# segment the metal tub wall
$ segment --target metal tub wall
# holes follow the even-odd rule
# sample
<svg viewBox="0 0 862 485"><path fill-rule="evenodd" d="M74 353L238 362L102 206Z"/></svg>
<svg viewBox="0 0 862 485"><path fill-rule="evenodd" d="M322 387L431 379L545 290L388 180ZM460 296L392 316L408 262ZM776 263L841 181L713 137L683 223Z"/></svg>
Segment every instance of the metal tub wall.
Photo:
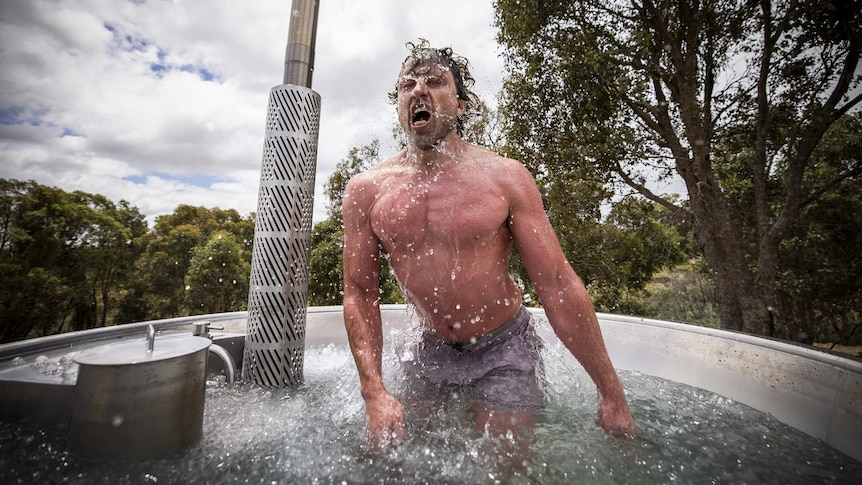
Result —
<svg viewBox="0 0 862 485"><path fill-rule="evenodd" d="M733 332L670 322L623 316L600 314L599 318L609 353L616 367L691 385L728 397L773 416L783 422L819 439L862 462L862 360L826 352L807 346Z"/></svg>

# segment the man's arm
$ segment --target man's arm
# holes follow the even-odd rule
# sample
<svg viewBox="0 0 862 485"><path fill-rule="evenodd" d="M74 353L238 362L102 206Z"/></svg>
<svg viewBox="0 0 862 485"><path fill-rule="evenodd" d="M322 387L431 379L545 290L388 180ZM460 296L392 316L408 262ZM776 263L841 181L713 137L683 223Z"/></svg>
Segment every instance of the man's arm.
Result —
<svg viewBox="0 0 862 485"><path fill-rule="evenodd" d="M362 176L354 178L347 186L343 206L344 232L343 264L344 270L344 318L350 346L359 375L362 396L365 401L367 418L367 446L372 452L403 441L404 435L402 406L385 388L382 377L382 325L379 304L379 242L371 227L369 214L373 200L373 192Z"/></svg>
<svg viewBox="0 0 862 485"><path fill-rule="evenodd" d="M595 311L585 287L566 259L555 233L544 212L541 197L531 174L522 165L518 164L511 172L510 217L510 229L523 262L554 331L566 347L585 369L597 386L601 399L598 412L598 423L609 433L630 436L637 434L637 428L627 402L622 385L608 356Z"/></svg>

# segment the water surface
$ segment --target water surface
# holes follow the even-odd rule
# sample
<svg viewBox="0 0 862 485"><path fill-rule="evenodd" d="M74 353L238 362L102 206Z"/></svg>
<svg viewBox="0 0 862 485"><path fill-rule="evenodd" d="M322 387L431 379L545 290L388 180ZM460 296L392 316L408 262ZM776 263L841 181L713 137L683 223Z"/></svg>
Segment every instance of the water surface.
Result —
<svg viewBox="0 0 862 485"><path fill-rule="evenodd" d="M354 364L346 346L330 346L306 349L305 385L295 390L271 390L240 382L230 386L220 377L208 383L203 440L194 448L160 459L140 461L87 462L68 452L65 435L31 430L0 422L0 475L5 483L141 484L152 483L538 483L862 483L862 465L821 442L740 403L703 390L631 372L620 372L643 436L631 442L606 436L595 424L596 390L586 373L557 342L549 342L545 350L549 383L547 407L538 415L529 452L517 453L507 440L489 437L474 430L467 393L450 390L404 405L410 436L401 447L374 457L363 452L364 411ZM403 396L404 388L393 351L383 365L389 388Z"/></svg>

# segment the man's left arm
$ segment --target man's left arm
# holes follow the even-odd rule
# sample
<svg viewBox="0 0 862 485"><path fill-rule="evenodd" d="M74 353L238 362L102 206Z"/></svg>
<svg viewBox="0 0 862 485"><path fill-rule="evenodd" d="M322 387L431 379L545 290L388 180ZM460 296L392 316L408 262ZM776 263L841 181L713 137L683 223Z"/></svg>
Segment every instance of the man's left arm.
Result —
<svg viewBox="0 0 862 485"><path fill-rule="evenodd" d="M510 180L512 184L509 196L510 212L509 226L519 253L553 329L565 346L582 365L595 383L601 398L598 413L598 424L611 434L633 437L638 432L621 383L608 355L593 305L584 285L565 258L556 235L544 212L541 197L531 174L519 163Z"/></svg>

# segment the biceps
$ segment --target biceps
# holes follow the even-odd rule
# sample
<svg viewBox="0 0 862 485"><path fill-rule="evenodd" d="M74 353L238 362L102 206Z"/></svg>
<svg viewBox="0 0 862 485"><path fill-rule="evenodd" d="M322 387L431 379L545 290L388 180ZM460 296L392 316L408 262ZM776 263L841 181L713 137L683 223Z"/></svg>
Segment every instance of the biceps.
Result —
<svg viewBox="0 0 862 485"><path fill-rule="evenodd" d="M359 296L373 290L377 290L379 286L379 256L380 252L377 240L373 235L365 234L360 231L349 233L346 229L343 252L343 261L345 298Z"/></svg>
<svg viewBox="0 0 862 485"><path fill-rule="evenodd" d="M533 224L524 230L514 234L515 242L525 268L533 283L539 291L544 289L567 285L567 280L571 278L572 270L565 257L555 233L547 220Z"/></svg>

